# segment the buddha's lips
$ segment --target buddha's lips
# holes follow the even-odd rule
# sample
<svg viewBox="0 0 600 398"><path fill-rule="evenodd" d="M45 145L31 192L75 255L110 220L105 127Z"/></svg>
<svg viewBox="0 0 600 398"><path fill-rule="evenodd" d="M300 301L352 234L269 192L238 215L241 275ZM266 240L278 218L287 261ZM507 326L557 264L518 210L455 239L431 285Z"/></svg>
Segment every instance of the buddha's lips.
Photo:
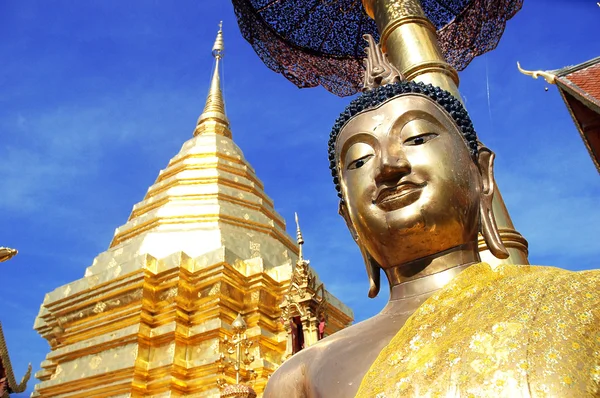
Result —
<svg viewBox="0 0 600 398"><path fill-rule="evenodd" d="M384 187L380 189L375 199L374 203L378 205L385 205L385 204L408 194L421 189L427 184L425 183L418 184L408 181L402 182L397 185L390 187Z"/></svg>

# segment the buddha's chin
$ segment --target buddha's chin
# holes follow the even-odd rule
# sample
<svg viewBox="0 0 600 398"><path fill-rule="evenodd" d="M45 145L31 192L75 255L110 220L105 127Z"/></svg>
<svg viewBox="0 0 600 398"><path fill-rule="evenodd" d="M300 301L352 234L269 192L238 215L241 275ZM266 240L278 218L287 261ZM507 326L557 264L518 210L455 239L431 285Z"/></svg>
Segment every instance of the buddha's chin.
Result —
<svg viewBox="0 0 600 398"><path fill-rule="evenodd" d="M410 234L415 232L415 229L420 229L425 228L425 221L424 216L428 207L426 198L419 192L411 192L398 200L390 204L389 210L384 210L380 207L386 221L388 231L394 231L395 234Z"/></svg>

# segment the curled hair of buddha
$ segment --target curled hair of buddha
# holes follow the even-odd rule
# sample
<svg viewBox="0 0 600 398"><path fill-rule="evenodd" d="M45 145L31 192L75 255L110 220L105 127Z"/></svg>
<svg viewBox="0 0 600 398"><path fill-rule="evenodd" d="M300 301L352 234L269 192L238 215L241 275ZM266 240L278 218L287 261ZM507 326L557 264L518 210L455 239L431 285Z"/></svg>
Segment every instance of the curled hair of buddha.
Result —
<svg viewBox="0 0 600 398"><path fill-rule="evenodd" d="M477 158L478 145L476 133L470 118L460 101L447 91L435 86L418 82L401 82L380 86L365 92L351 102L337 119L330 134L328 149L331 174L339 197L342 198L341 187L335 157L335 148L338 135L347 122L360 113L375 108L388 100L401 95L410 93L424 95L440 105L451 117L460 130L474 160Z"/></svg>

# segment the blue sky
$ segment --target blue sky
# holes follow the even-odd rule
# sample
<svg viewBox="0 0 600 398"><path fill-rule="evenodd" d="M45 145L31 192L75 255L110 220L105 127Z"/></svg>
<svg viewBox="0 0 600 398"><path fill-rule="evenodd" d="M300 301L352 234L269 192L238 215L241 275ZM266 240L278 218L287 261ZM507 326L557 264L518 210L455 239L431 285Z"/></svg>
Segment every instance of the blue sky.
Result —
<svg viewBox="0 0 600 398"><path fill-rule="evenodd" d="M256 170L276 208L288 221L288 232L294 233L293 213L299 213L306 243L304 251L330 290L354 309L357 321L373 315L386 303L386 291L373 301L367 298L367 284L361 257L337 212L337 199L327 166L326 144L332 123L350 99L338 98L321 88L300 90L264 66L240 34L229 1L51 1L6 0L0 3L0 168L0 246L19 248L19 255L1 266L0 317L18 379L30 361L37 371L50 346L31 328L45 293L81 277L96 255L107 249L115 229L126 221L131 209L191 134L205 101L213 61L210 52L219 20L223 19L226 48L223 86L234 139ZM522 75L516 69L517 60L527 69L553 69L585 61L600 54L599 31L600 9L594 0L526 0L522 11L509 22L498 49L475 60L461 75L461 90L480 137L497 154L496 178L517 229L530 241L531 263L558 266L574 270L597 268L600 245L596 244L600 222L600 179L556 88Z"/></svg>

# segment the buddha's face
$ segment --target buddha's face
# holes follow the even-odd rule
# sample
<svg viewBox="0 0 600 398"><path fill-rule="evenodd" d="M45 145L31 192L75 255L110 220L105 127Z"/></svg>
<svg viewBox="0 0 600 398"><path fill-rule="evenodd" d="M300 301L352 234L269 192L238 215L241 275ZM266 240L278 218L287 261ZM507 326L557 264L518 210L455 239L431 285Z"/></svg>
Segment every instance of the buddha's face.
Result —
<svg viewBox="0 0 600 398"><path fill-rule="evenodd" d="M458 128L448 114L434 102L422 95L410 94L394 98L376 108L357 115L343 127L336 141L336 159L344 203L343 215L360 242L377 263L385 269L441 252L476 240L479 224L479 203L482 186L481 175Z"/></svg>

